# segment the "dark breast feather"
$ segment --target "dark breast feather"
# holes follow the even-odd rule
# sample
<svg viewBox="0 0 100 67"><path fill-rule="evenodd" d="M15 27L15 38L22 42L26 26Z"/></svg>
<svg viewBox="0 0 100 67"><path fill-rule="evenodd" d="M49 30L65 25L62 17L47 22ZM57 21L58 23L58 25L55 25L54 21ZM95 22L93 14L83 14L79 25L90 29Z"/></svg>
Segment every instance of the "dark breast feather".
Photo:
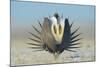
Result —
<svg viewBox="0 0 100 67"><path fill-rule="evenodd" d="M58 50L60 54L61 53L65 50L73 52L77 52L76 51L70 49L78 48L80 47L74 47L72 46L77 45L81 43L75 43L77 42L81 39L75 39L81 34L76 34L75 36L75 34L79 29L79 28L74 31L71 33L71 28L73 24L74 23L70 24L69 23L69 22L67 18L66 17L65 22L64 35L63 34L62 43L61 42L60 46L58 46Z"/></svg>

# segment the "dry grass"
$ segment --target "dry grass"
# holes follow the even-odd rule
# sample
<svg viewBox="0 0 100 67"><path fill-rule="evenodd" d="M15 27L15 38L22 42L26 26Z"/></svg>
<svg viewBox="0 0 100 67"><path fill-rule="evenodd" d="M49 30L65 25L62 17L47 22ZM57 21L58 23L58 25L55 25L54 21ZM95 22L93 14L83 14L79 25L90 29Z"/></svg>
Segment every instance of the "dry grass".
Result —
<svg viewBox="0 0 100 67"><path fill-rule="evenodd" d="M11 43L16 45L12 45L11 50L11 65L25 65L40 64L44 64L57 63L74 62L89 61L94 61L95 59L95 52L94 45L94 41L86 41L88 42L84 41L83 40L84 43L80 45L82 47L78 49L75 49L78 51L74 53L72 52L64 51L56 60L53 55L45 51L33 52L33 49L29 49L27 45L25 46L26 45L22 45L24 46L20 45L19 46L16 44L21 43L23 44L23 43L19 41L17 42L18 41L13 41L13 43ZM86 43L88 44L85 44Z"/></svg>

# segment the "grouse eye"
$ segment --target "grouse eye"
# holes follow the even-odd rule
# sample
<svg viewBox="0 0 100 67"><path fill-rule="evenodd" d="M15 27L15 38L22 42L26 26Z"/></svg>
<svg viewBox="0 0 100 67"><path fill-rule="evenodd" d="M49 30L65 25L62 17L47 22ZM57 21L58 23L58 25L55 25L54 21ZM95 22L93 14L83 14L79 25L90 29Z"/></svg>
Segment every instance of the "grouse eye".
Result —
<svg viewBox="0 0 100 67"><path fill-rule="evenodd" d="M62 30L62 28L60 24L59 26L59 34L61 34Z"/></svg>

